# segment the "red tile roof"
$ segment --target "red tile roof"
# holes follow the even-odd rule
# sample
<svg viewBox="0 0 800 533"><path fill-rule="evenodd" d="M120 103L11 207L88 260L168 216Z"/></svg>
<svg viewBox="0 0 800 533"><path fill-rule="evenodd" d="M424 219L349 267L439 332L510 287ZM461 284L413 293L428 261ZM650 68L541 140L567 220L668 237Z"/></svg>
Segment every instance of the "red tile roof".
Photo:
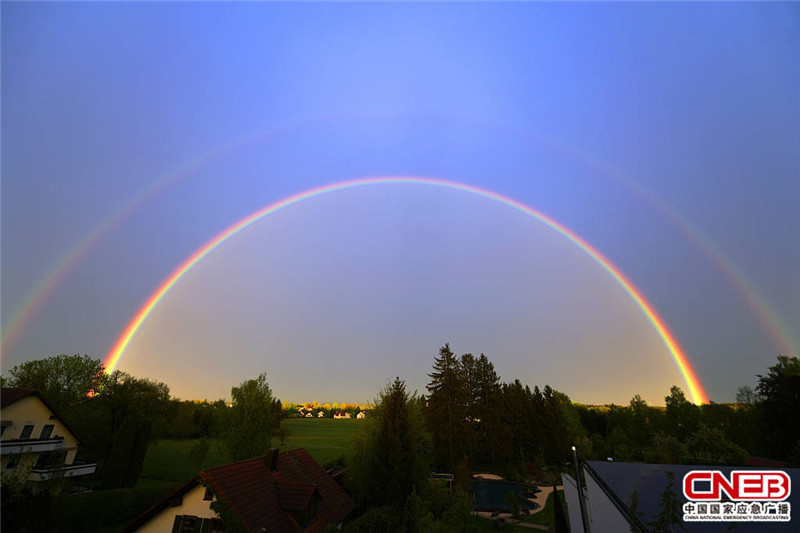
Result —
<svg viewBox="0 0 800 533"><path fill-rule="evenodd" d="M219 498L224 498L237 514L245 526L251 531L307 531L321 531L328 523L339 524L355 507L354 502L346 493L304 449L295 449L278 455L276 471L271 470L272 455L252 459L208 469L200 473L182 486L184 488L193 483L202 482L212 487ZM320 497L317 506L316 521L303 530L287 511L301 511L306 509L315 493ZM168 499L164 499L132 522L124 531L134 531L168 506Z"/></svg>
<svg viewBox="0 0 800 533"><path fill-rule="evenodd" d="M303 511L308 507L314 494L318 492L316 485L300 483L289 483L275 482L280 507L285 510L292 511Z"/></svg>

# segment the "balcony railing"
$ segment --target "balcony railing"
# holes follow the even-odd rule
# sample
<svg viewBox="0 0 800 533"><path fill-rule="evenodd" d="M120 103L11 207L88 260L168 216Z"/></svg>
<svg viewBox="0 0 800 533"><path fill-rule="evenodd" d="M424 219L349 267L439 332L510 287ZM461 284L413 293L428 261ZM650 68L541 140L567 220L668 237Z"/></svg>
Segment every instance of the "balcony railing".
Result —
<svg viewBox="0 0 800 533"><path fill-rule="evenodd" d="M67 477L74 477L86 475L94 473L97 467L97 462L88 462L76 461L70 465L61 465L50 467L35 468L31 470L28 481L41 481L48 480L54 477L62 476Z"/></svg>
<svg viewBox="0 0 800 533"><path fill-rule="evenodd" d="M63 446L64 437L55 437L57 438L39 439L20 439L0 441L0 454L5 455L11 454L34 453L39 453L58 450Z"/></svg>

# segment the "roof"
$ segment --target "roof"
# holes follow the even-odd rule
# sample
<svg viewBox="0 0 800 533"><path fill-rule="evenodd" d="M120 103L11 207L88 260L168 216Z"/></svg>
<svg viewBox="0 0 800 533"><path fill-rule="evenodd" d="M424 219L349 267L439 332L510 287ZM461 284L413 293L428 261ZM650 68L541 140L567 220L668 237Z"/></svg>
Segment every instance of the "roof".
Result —
<svg viewBox="0 0 800 533"><path fill-rule="evenodd" d="M788 465L785 462L776 460L757 457L749 457L745 462L746 466L760 467L775 468L784 468Z"/></svg>
<svg viewBox="0 0 800 533"><path fill-rule="evenodd" d="M22 399L34 394L38 396L47 404L47 403L39 393L35 389L21 388L9 388L3 387L0 397L0 408L4 408Z"/></svg>
<svg viewBox="0 0 800 533"><path fill-rule="evenodd" d="M30 396L37 396L53 414L72 435L77 440L79 445L82 445L83 443L79 436L59 414L45 396L41 394L38 390L26 388L19 388L3 387L0 391L0 408L4 409L13 404L21 400Z"/></svg>
<svg viewBox="0 0 800 533"><path fill-rule="evenodd" d="M682 486L683 477L692 470L718 470L729 478L732 470L749 470L745 467L694 465L671 465L593 461L585 461L586 472L594 479L609 498L625 514L630 517L631 494L635 491L639 494L639 503L637 509L644 524L651 522L659 510L659 501L668 481L666 472L673 472L675 476L674 492L682 504L688 501L683 495ZM793 519L789 522L736 522L737 527L736 531L741 533L766 531L770 533L796 531L797 525ZM701 533L723 531L729 524L722 522L682 522L687 531ZM793 484L800 481L800 468L782 469L792 478ZM787 500L794 508L800 507L800 493L794 491Z"/></svg>
<svg viewBox="0 0 800 533"><path fill-rule="evenodd" d="M288 512L305 510L316 493L319 498L316 510L316 521L304 531L322 530L328 523L339 524L356 506L347 494L304 449L296 449L278 454L276 471L271 470L272 455L260 457L207 469L186 482L169 496L149 509L127 526L123 531L133 531L151 519L168 506L171 498L184 494L199 483L210 485L218 497L225 499L250 531L300 531L299 525Z"/></svg>
<svg viewBox="0 0 800 533"><path fill-rule="evenodd" d="M307 508L314 494L318 492L316 485L300 483L283 483L279 482L275 484L281 509L292 511L302 511Z"/></svg>
<svg viewBox="0 0 800 533"><path fill-rule="evenodd" d="M195 475L166 496L165 498L140 515L122 529L122 532L132 532L139 528L160 512L167 507L171 506L171 502L178 497L182 498L185 494L195 487L200 483L199 475Z"/></svg>

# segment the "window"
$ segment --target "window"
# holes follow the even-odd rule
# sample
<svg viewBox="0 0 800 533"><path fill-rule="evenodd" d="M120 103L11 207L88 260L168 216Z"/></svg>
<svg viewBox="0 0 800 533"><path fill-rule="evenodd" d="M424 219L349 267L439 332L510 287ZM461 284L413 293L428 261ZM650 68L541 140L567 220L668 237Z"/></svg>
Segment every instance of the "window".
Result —
<svg viewBox="0 0 800 533"><path fill-rule="evenodd" d="M202 519L191 515L177 515L173 524L172 533L199 533L202 522Z"/></svg>
<svg viewBox="0 0 800 533"><path fill-rule="evenodd" d="M54 451L52 452L46 452L39 455L34 466L35 469L51 469L65 464L67 451Z"/></svg>
<svg viewBox="0 0 800 533"><path fill-rule="evenodd" d="M207 488L206 486L204 495L203 500L210 501L214 500L213 499L213 495L208 486Z"/></svg>
<svg viewBox="0 0 800 533"><path fill-rule="evenodd" d="M6 465L5 470L9 470L14 469L18 465L19 457L18 455L12 455L9 459Z"/></svg>
<svg viewBox="0 0 800 533"><path fill-rule="evenodd" d="M47 439L51 438L52 433L54 429L54 424L45 424L40 434L40 439Z"/></svg>
<svg viewBox="0 0 800 533"><path fill-rule="evenodd" d="M220 518L202 518L190 515L176 515L173 524L172 533L222 533Z"/></svg>
<svg viewBox="0 0 800 533"><path fill-rule="evenodd" d="M25 425L24 425L19 438L22 439L29 439L32 433L35 426L35 425L31 424L27 424Z"/></svg>

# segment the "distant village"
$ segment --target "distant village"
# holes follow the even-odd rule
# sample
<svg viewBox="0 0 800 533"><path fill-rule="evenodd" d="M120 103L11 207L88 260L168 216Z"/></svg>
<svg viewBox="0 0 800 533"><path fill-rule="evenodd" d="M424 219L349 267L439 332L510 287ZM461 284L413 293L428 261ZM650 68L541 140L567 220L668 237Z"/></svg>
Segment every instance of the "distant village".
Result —
<svg viewBox="0 0 800 533"><path fill-rule="evenodd" d="M282 415L288 418L321 418L348 419L352 418L361 419L365 418L371 406L367 404L328 403L320 404L316 402L307 402L298 404L289 402L284 402L282 410Z"/></svg>

